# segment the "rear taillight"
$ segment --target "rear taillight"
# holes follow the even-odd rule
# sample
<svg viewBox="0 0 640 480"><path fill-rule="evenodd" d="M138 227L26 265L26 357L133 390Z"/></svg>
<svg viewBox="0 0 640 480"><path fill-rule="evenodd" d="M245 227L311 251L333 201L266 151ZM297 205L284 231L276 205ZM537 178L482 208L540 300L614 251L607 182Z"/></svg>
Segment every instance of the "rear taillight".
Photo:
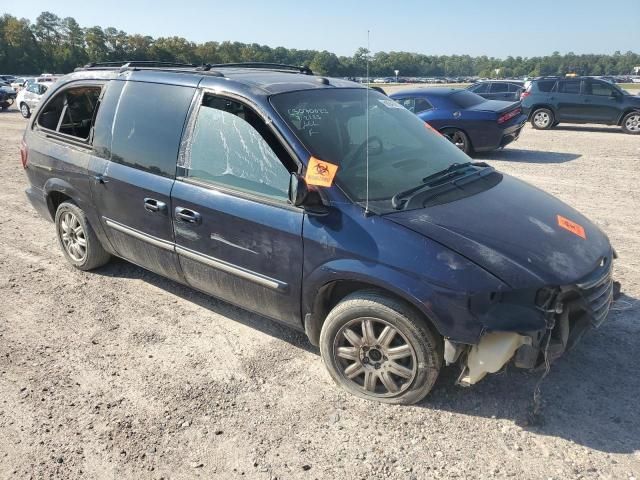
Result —
<svg viewBox="0 0 640 480"><path fill-rule="evenodd" d="M20 148L20 152L21 160L23 168L27 169L28 159L28 147L25 141L23 140L22 140Z"/></svg>
<svg viewBox="0 0 640 480"><path fill-rule="evenodd" d="M498 118L497 123L500 124L504 123L520 114L521 110L519 107L515 109L504 114Z"/></svg>
<svg viewBox="0 0 640 480"><path fill-rule="evenodd" d="M523 91L520 96L520 100L522 100L531 94L530 93L529 91Z"/></svg>

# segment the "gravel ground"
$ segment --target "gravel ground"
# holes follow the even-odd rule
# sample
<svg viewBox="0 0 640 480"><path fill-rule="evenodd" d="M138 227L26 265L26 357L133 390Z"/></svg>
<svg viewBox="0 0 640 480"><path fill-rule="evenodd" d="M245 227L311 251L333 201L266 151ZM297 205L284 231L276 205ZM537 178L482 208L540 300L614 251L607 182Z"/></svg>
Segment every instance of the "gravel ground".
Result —
<svg viewBox="0 0 640 480"><path fill-rule="evenodd" d="M637 369L640 326L640 137L626 136L613 127L563 126L544 133L527 128L518 142L504 150L480 157L494 166L549 191L589 216L608 233L619 255L615 273L625 292L606 323L555 364L543 385L543 424L529 427L525 422L538 375L509 368L468 390L454 386L457 370L445 369L430 397L415 407L379 405L354 398L335 387L325 371L316 349L300 334L118 260L92 274L76 271L65 262L56 244L53 226L35 214L23 195L26 182L17 151L25 122L16 110L0 113L0 338L0 478L132 478L307 479L546 478L625 479L640 478L640 376Z"/></svg>

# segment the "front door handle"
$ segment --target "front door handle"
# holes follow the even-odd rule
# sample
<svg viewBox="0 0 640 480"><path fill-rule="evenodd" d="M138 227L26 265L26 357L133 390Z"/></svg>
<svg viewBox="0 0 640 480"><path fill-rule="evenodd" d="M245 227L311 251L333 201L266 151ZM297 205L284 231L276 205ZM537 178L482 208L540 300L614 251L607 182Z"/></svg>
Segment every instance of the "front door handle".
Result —
<svg viewBox="0 0 640 480"><path fill-rule="evenodd" d="M145 198L144 201L144 207L147 211L152 212L165 211L167 207L166 203L152 198Z"/></svg>
<svg viewBox="0 0 640 480"><path fill-rule="evenodd" d="M188 223L199 224L201 223L201 216L199 213L189 209L181 207L176 207L175 214L176 218Z"/></svg>

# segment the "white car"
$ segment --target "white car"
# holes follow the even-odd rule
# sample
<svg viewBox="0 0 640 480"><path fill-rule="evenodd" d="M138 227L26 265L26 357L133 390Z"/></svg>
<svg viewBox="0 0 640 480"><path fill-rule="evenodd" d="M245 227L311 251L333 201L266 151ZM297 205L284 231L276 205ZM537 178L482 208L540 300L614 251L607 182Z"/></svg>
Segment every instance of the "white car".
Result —
<svg viewBox="0 0 640 480"><path fill-rule="evenodd" d="M11 83L11 87L18 91L19 90L25 87L26 82L30 80L34 81L36 79L33 77L18 77L16 80Z"/></svg>
<svg viewBox="0 0 640 480"><path fill-rule="evenodd" d="M24 118L29 118L33 109L35 109L39 103L42 97L46 92L51 84L51 82L31 82L26 87L19 91L16 100L16 102L21 113Z"/></svg>

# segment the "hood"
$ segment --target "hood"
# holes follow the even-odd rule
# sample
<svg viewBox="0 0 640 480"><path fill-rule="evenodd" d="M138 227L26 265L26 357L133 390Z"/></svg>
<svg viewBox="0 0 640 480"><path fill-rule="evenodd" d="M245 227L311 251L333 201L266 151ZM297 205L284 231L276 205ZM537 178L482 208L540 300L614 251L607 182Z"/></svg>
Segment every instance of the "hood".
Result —
<svg viewBox="0 0 640 480"><path fill-rule="evenodd" d="M492 100L487 100L471 107L468 107L464 110L473 111L483 111L494 112L499 113L508 111L514 109L520 105L519 101L514 102L510 101Z"/></svg>
<svg viewBox="0 0 640 480"><path fill-rule="evenodd" d="M554 197L526 183L504 174L502 181L492 188L458 200L425 208L388 214L387 218L448 247L484 268L513 288L527 288L545 285L556 286L573 284L590 273L598 267L603 257L610 257L612 253L611 246L605 234L580 213Z"/></svg>

